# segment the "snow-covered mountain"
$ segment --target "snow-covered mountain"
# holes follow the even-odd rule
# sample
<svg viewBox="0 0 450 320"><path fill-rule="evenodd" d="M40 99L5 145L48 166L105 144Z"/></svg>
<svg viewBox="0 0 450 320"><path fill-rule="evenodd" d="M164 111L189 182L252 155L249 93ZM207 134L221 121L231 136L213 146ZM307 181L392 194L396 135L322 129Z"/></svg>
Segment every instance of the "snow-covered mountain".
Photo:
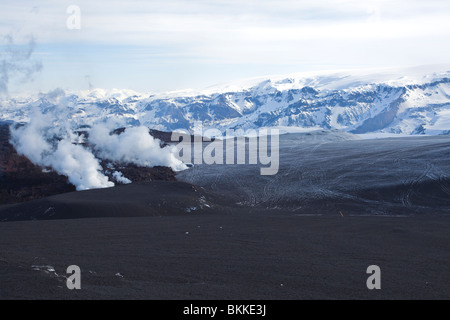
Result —
<svg viewBox="0 0 450 320"><path fill-rule="evenodd" d="M249 129L263 127L298 127L308 129L337 129L353 133L429 134L433 135L450 134L450 71L443 69L438 72L416 68L403 70L321 72L257 78L209 88L200 92L186 91L149 95L127 90L116 90L108 91L99 89L75 93L69 93L59 89L33 97L17 97L0 100L0 121L27 122L37 107L43 114L63 110L74 127L91 126L98 122L115 121L117 125L132 126L143 125L159 130L192 129L195 121L202 121L204 127L213 127L224 131L229 128Z"/></svg>

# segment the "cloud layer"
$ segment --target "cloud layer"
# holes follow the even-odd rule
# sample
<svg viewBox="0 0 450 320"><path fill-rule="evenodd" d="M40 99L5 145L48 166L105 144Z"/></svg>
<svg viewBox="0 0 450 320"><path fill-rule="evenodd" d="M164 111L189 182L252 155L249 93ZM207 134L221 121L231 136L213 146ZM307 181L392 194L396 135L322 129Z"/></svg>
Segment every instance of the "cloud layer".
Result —
<svg viewBox="0 0 450 320"><path fill-rule="evenodd" d="M101 1L80 0L76 3L81 9L81 30L66 29L67 8L73 2L43 0L37 5L31 0L2 4L0 34L16 30L26 34L32 32L41 45L40 51L49 66L45 79L47 83L58 77L59 85L89 86L86 75L90 75L98 87L126 87L141 91L175 89L188 85L209 84L242 77L318 69L419 65L433 63L447 63L450 52L450 7L447 0L301 0L249 0L205 1L201 0ZM57 70L64 70L62 75Z"/></svg>

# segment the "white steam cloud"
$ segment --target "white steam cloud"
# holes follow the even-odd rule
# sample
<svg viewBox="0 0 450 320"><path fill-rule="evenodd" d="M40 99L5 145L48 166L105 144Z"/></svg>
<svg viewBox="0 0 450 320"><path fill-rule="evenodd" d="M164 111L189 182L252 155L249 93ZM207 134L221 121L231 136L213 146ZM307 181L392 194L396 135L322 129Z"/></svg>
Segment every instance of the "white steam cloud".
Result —
<svg viewBox="0 0 450 320"><path fill-rule="evenodd" d="M37 111L33 116L32 121L27 125L17 128L11 128L11 142L15 147L19 154L23 154L35 164L45 167L50 167L60 174L67 176L69 180L79 191L90 189L111 187L115 184L109 181L107 177L101 171L102 169L100 164L93 154L83 147L72 142L75 137L70 131L65 130L61 127L54 127L49 119Z"/></svg>
<svg viewBox="0 0 450 320"><path fill-rule="evenodd" d="M128 128L120 135L110 134L110 130L105 126L96 126L90 131L89 142L93 144L97 153L101 158L123 163L131 163L145 167L151 167L159 165L169 166L176 171L184 170L186 167L182 162L175 157L176 147L169 147L161 148L159 140L155 139L150 135L147 127L142 126L138 127Z"/></svg>
<svg viewBox="0 0 450 320"><path fill-rule="evenodd" d="M178 171L186 169L185 165L175 157L176 147L161 148L159 140L153 138L146 127L127 128L121 135L111 133L111 127L103 122L93 124L91 130L87 133L88 137L74 133L76 129L80 128L80 123L73 120L72 109L64 105L65 93L58 90L58 94L46 95L46 103L51 103L51 107L46 108L45 112L35 111L26 125L18 127L11 126L11 142L19 153L25 156L34 163L43 167L50 167L60 174L67 176L69 180L79 191L84 190L113 187L114 183L105 174L101 165L101 160L107 160L122 164L132 163L142 167L166 166ZM125 184L132 182L120 172L116 171L111 175L117 182Z"/></svg>
<svg viewBox="0 0 450 320"><path fill-rule="evenodd" d="M127 178L123 176L122 172L115 171L113 174L113 177L119 182L123 184L129 184L133 182Z"/></svg>

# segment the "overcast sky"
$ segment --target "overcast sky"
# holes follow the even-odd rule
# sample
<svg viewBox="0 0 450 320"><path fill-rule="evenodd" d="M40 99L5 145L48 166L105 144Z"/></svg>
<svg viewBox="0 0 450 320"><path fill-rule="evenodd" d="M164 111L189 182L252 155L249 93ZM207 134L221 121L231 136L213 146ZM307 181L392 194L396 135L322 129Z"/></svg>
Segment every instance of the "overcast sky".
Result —
<svg viewBox="0 0 450 320"><path fill-rule="evenodd" d="M33 36L36 46L32 58L41 61L43 68L25 85L17 79L10 79L10 91L30 90L45 91L58 87L73 90L86 89L90 87L111 88L124 88L147 92L204 87L236 79L271 74L278 74L317 70L380 67L411 66L429 64L448 64L450 55L450 5L448 0L305 0L237 0L91 1L40 1L23 0L0 4L0 40L6 43L5 35L11 35L17 45L26 45ZM71 5L77 5L81 10L81 30L69 30L65 24L69 16L66 9Z"/></svg>

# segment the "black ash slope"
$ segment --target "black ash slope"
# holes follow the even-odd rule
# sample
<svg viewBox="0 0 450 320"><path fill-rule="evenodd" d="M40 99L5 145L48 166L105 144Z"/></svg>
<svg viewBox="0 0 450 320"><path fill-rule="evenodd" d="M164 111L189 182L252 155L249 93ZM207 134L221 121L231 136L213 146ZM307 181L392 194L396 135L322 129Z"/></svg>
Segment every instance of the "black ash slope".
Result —
<svg viewBox="0 0 450 320"><path fill-rule="evenodd" d="M24 203L0 206L0 221L48 220L111 217L130 217L193 214L203 212L211 212L213 208L213 196L205 194L202 189L183 182L165 181L154 181L137 183L110 188L69 193L53 196Z"/></svg>
<svg viewBox="0 0 450 320"><path fill-rule="evenodd" d="M0 223L0 299L246 299L450 299L450 275L447 268L450 263L450 219L443 217L414 217L404 218L382 217L313 217L260 213L251 214L242 210L227 214L171 216L156 217L60 220ZM76 264L81 268L81 291L71 291L66 288L66 267ZM381 268L381 290L367 290L367 267L375 264Z"/></svg>

